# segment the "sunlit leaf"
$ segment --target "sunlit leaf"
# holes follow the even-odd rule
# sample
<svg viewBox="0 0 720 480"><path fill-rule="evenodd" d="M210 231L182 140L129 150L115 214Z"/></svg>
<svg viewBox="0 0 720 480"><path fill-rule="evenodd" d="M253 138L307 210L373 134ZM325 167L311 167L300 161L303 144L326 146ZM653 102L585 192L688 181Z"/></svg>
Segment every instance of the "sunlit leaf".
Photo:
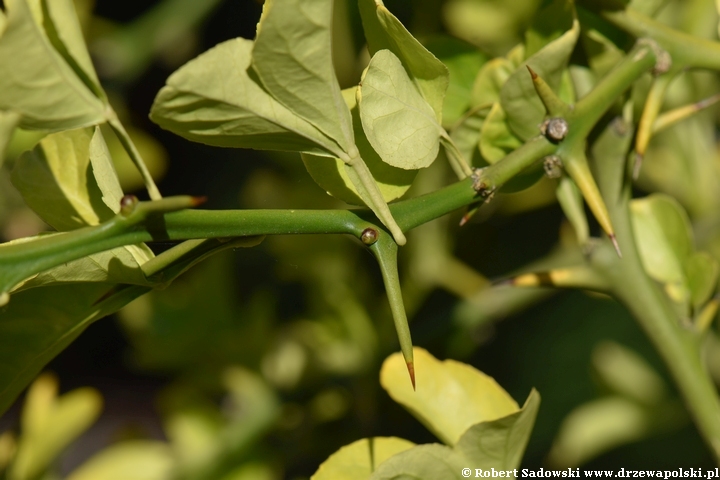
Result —
<svg viewBox="0 0 720 480"><path fill-rule="evenodd" d="M390 50L400 61L422 96L431 107L434 112L437 123L441 123L443 119L443 101L448 89L449 75L448 68L412 36L393 14L386 8L381 0L359 0L359 6L369 52L373 56L379 51L385 49ZM467 68L467 63L462 66Z"/></svg>
<svg viewBox="0 0 720 480"><path fill-rule="evenodd" d="M410 170L427 167L436 159L439 149L439 140L443 130L436 120L432 109L420 94L408 76L399 59L390 50L381 50L374 55L362 79L358 97L361 121L369 142L385 163L396 167Z"/></svg>
<svg viewBox="0 0 720 480"><path fill-rule="evenodd" d="M458 480L463 478L461 471L467 467L467 460L447 446L436 444L418 445L396 455L381 464L375 472L370 476L370 480L402 480L406 479L421 480Z"/></svg>
<svg viewBox="0 0 720 480"><path fill-rule="evenodd" d="M393 437L375 437L359 440L343 447L326 459L311 478L311 480L367 480L377 468L381 464L389 458L414 446L412 442L404 439Z"/></svg>
<svg viewBox="0 0 720 480"><path fill-rule="evenodd" d="M476 106L482 106L491 105L499 101L502 87L512 74L516 67L510 60L502 57L498 57L489 61L482 67L474 81L471 96L471 105Z"/></svg>
<svg viewBox="0 0 720 480"><path fill-rule="evenodd" d="M57 50L89 89L99 98L104 99L105 95L102 89L84 40L81 27L73 0L41 0L44 14L44 25L49 38Z"/></svg>
<svg viewBox="0 0 720 480"><path fill-rule="evenodd" d="M46 469L57 456L91 426L99 416L102 404L102 398L96 390L89 388L79 388L57 398L57 381L49 375L43 375L36 380L28 391L23 412L22 432L16 456L9 473L9 478L35 478Z"/></svg>
<svg viewBox="0 0 720 480"><path fill-rule="evenodd" d="M216 146L312 152L324 155L339 151L339 146L310 123L300 118L273 98L250 75L250 66L253 41L238 38L221 43L186 64L170 76L165 87L160 90L151 109L150 118L162 127L190 140Z"/></svg>
<svg viewBox="0 0 720 480"><path fill-rule="evenodd" d="M170 476L174 463L174 459L169 446L163 442L148 440L134 440L116 444L97 453L69 475L66 480L96 480L101 478L105 480L126 480L131 478L135 480L165 480Z"/></svg>
<svg viewBox="0 0 720 480"><path fill-rule="evenodd" d="M403 196L411 186L417 172L394 167L382 161L368 141L362 127L356 101L356 86L343 91L343 96L351 111L356 145L362 158L367 165L380 190L385 201L389 202ZM305 166L315 182L328 192L332 196L351 204L364 205L363 201L357 193L357 189L349 177L345 163L341 160L307 154L301 154Z"/></svg>
<svg viewBox="0 0 720 480"><path fill-rule="evenodd" d="M495 420L517 412L519 408L516 402L490 377L468 365L451 360L439 361L422 348L414 348L414 354L417 391L413 390L407 379L406 365L401 355L395 354L387 358L381 370L381 383L393 399L402 405L447 445L455 445L466 430L474 424Z"/></svg>
<svg viewBox="0 0 720 480"><path fill-rule="evenodd" d="M26 0L6 0L8 20L6 29L0 40L0 109L15 111L22 115L20 126L27 128L57 130L77 128L102 123L106 120L106 106L83 82L53 47L43 31L34 19Z"/></svg>
<svg viewBox="0 0 720 480"><path fill-rule="evenodd" d="M470 461L475 468L505 470L511 470L519 467L526 447L533 429L540 403L540 395L533 389L522 409L505 417L471 426L462 436L454 449Z"/></svg>
<svg viewBox="0 0 720 480"><path fill-rule="evenodd" d="M256 40L252 53L252 65L263 85L270 94L291 111L316 127L341 147L344 152L349 152L354 144L350 113L343 100L332 62L331 43L332 8L333 0L288 0L281 2L270 0L265 2L258 27Z"/></svg>
<svg viewBox="0 0 720 480"><path fill-rule="evenodd" d="M53 134L45 137L35 149L22 155L15 165L12 175L13 183L23 196L27 204L46 222L58 230L62 231L75 229L87 225L95 225L112 217L114 213L103 201L103 195L94 176L90 158L90 148L93 135L92 129L79 129ZM95 144L95 153L103 151Z"/></svg>

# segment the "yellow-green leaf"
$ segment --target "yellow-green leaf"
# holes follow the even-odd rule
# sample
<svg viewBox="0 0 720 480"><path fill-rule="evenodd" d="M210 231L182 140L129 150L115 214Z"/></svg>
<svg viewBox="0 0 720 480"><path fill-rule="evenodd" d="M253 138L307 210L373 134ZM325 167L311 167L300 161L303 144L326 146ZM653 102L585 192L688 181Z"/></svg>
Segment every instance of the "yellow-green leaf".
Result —
<svg viewBox="0 0 720 480"><path fill-rule="evenodd" d="M68 476L66 480L126 480L130 479L137 480L165 480L169 478L174 464L174 459L169 446L162 442L147 440L135 440L120 443L105 449L92 457Z"/></svg>
<svg viewBox="0 0 720 480"><path fill-rule="evenodd" d="M381 50L374 55L361 80L358 97L358 101L363 128L370 143L385 163L396 167L411 170L427 167L434 161L438 154L440 137L444 132L436 119L431 107L420 94L408 76L399 59L389 50Z"/></svg>
<svg viewBox="0 0 720 480"><path fill-rule="evenodd" d="M377 467L390 457L414 447L414 443L407 440L395 437L374 437L356 441L341 448L325 460L311 478L311 480L368 480Z"/></svg>
<svg viewBox="0 0 720 480"><path fill-rule="evenodd" d="M407 368L401 355L394 354L386 359L381 370L381 384L394 400L402 405L407 409L442 441L449 445L455 445L466 430L474 424L495 420L517 412L519 408L517 403L490 377L470 366L453 360L439 361L422 348L414 348L414 355L416 378L416 392L407 380Z"/></svg>

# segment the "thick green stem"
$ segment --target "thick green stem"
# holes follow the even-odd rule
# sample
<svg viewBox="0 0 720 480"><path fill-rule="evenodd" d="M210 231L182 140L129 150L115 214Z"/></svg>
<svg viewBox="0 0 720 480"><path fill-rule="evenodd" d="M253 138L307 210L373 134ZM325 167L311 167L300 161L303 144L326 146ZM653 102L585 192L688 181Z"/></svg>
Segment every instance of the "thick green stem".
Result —
<svg viewBox="0 0 720 480"><path fill-rule="evenodd" d="M673 65L678 68L684 68L693 67L720 70L720 43L694 36L672 28L657 21L631 8L620 10L612 10L602 11L600 15L618 27L639 38L644 37L652 38L670 55Z"/></svg>
<svg viewBox="0 0 720 480"><path fill-rule="evenodd" d="M650 339L666 364L700 432L713 451L716 461L720 462L720 403L716 389L704 367L700 353L700 345L695 333L682 325L667 297L660 288L646 273L639 256L632 228L629 210L630 186L626 169L625 157L632 135L630 128L617 120L603 134L597 142L593 150L598 181L615 228L616 236L624 255L622 259L618 258L607 243L598 246L590 257L593 266L606 277L612 286L612 294L630 310Z"/></svg>

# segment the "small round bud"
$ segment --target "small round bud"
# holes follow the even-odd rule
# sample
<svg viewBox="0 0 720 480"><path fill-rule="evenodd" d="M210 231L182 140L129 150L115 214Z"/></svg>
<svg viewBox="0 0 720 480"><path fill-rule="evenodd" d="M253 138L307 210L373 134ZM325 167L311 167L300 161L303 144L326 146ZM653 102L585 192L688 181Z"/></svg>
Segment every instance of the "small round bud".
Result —
<svg viewBox="0 0 720 480"><path fill-rule="evenodd" d="M125 216L130 215L134 211L135 207L139 202L138 198L135 195L129 194L123 196L120 201L120 213Z"/></svg>
<svg viewBox="0 0 720 480"><path fill-rule="evenodd" d="M543 160L543 165L546 175L550 178L559 178L562 174L562 161L560 157L556 155L548 155Z"/></svg>
<svg viewBox="0 0 720 480"><path fill-rule="evenodd" d="M361 236L361 240L364 244L369 246L377 242L379 235L377 230L373 228L367 228L363 230Z"/></svg>
<svg viewBox="0 0 720 480"><path fill-rule="evenodd" d="M545 131L544 133L548 139L555 142L559 142L565 138L567 134L569 129L567 121L563 118L559 117L555 117L548 120L545 125Z"/></svg>

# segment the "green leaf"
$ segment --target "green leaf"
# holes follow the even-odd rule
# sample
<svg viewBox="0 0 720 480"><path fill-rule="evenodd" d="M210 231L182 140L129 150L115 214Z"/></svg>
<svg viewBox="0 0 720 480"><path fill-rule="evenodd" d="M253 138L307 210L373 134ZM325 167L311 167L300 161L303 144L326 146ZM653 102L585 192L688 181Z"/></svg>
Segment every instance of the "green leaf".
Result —
<svg viewBox="0 0 720 480"><path fill-rule="evenodd" d="M463 455L474 468L505 470L511 470L519 467L524 452L531 434L540 404L540 395L533 389L521 410L499 419L474 425L469 428L462 436L455 447L456 451Z"/></svg>
<svg viewBox="0 0 720 480"><path fill-rule="evenodd" d="M381 370L381 384L394 400L402 405L439 438L448 445L455 445L467 429L476 423L492 421L513 414L519 410L517 403L490 377L468 365L451 360L439 361L422 348L414 348L414 354L417 390L413 391L412 387L408 381L405 362L400 354L393 354L385 360Z"/></svg>
<svg viewBox="0 0 720 480"><path fill-rule="evenodd" d="M95 225L111 218L120 207L118 196L121 192L110 163L99 130L94 133L92 129L79 129L52 134L44 138L34 150L23 154L17 162L12 173L12 182L20 192L28 205L46 222L60 231L72 230L88 225ZM93 168L98 165L98 175L102 181L97 182ZM115 202L115 209L111 209L106 203Z"/></svg>
<svg viewBox="0 0 720 480"><path fill-rule="evenodd" d="M6 4L8 18L7 27L0 41L0 110L12 110L22 115L20 126L24 128L45 129L55 131L89 126L102 123L106 120L106 106L94 93L90 91L57 51L53 47L43 31L35 20L26 0L7 0Z"/></svg>
<svg viewBox="0 0 720 480"><path fill-rule="evenodd" d="M133 286L114 290L111 285L99 283L76 283L47 286L25 290L13 295L12 301L0 308L0 413L4 412L45 365L84 331L92 322L117 310L135 298L150 290L148 287Z"/></svg>
<svg viewBox="0 0 720 480"><path fill-rule="evenodd" d="M370 143L385 163L396 167L411 170L427 167L434 161L438 154L440 136L445 133L436 120L432 109L414 86L398 58L390 50L381 50L374 55L361 80L361 85L358 91L358 101L363 128Z"/></svg>
<svg viewBox="0 0 720 480"><path fill-rule="evenodd" d="M370 480L458 480L463 478L462 470L467 467L467 460L447 446L436 444L418 445L396 455L381 464L375 472L370 476Z"/></svg>
<svg viewBox="0 0 720 480"><path fill-rule="evenodd" d="M683 265L691 295L691 300L693 308L697 310L707 302L715 291L718 280L718 275L720 271L720 266L717 259L703 251L699 251L690 255Z"/></svg>
<svg viewBox="0 0 720 480"><path fill-rule="evenodd" d="M541 49L559 38L567 31L572 29L575 17L574 2L571 0L552 0L545 3L541 9L534 15L532 24L525 34L526 57L530 57L541 50Z"/></svg>
<svg viewBox="0 0 720 480"><path fill-rule="evenodd" d="M186 64L171 75L156 97L150 113L151 119L160 126L189 140L216 146L308 152L324 155L339 154L339 146L310 123L300 118L277 101L252 79L249 70L253 41L237 38L219 44Z"/></svg>
<svg viewBox="0 0 720 480"><path fill-rule="evenodd" d="M550 460L555 468L566 468L579 466L607 451L619 446L639 440L645 437L652 423L657 421L657 415L650 416L640 405L622 397L612 396L588 402L572 410L563 421L550 453Z"/></svg>
<svg viewBox="0 0 720 480"><path fill-rule="evenodd" d="M102 404L102 398L98 392L91 388L78 388L57 398L58 381L49 375L42 375L29 388L24 405L21 425L22 431L16 455L9 472L9 479L29 479L36 478L55 460L58 455L92 425L100 415Z"/></svg>
<svg viewBox="0 0 720 480"><path fill-rule="evenodd" d="M20 115L15 112L0 111L0 167L2 167L7 149L16 127L20 119Z"/></svg>
<svg viewBox="0 0 720 480"><path fill-rule="evenodd" d="M449 82L443 105L442 116L442 124L448 128L455 124L460 119L470 106L471 95L475 79L483 66L488 60L488 56L473 46L465 42L449 36L439 36L431 38L426 44L427 48L446 66L449 74Z"/></svg>
<svg viewBox="0 0 720 480"><path fill-rule="evenodd" d="M676 303L687 304L690 295L684 272L684 266L693 251L691 226L686 212L674 198L661 194L652 194L647 197L630 201L630 208L632 225L641 260L646 271L652 278L664 284L667 293Z"/></svg>
<svg viewBox="0 0 720 480"><path fill-rule="evenodd" d="M500 98L500 94L502 87L517 67L514 63L507 59L502 57L498 57L487 62L482 68L475 79L473 84L471 96L471 106L482 106L491 105L497 102Z"/></svg>
<svg viewBox="0 0 720 480"><path fill-rule="evenodd" d="M603 383L613 392L644 405L655 405L661 402L666 396L666 386L663 380L644 358L634 351L612 341L603 341L593 349L592 358L593 366Z"/></svg>
<svg viewBox="0 0 720 480"><path fill-rule="evenodd" d="M343 447L326 459L311 478L311 480L367 480L377 468L381 464L391 457L413 447L415 443L396 437L374 437L356 441Z"/></svg>
<svg viewBox="0 0 720 480"><path fill-rule="evenodd" d="M524 141L539 134L539 126L546 114L545 107L537 95L530 75L524 65L516 69L504 85L501 92L501 103L507 114L508 123L513 132ZM545 80L552 90L557 92L562 80L563 71L567 68L569 59L577 41L580 29L577 20L573 20L571 29L555 40L546 45L523 62Z"/></svg>
<svg viewBox="0 0 720 480"><path fill-rule="evenodd" d="M484 160L491 164L497 163L508 154L521 146L524 143L509 129L506 114L499 101L493 104L484 122L480 133L479 148Z"/></svg>
<svg viewBox="0 0 720 480"><path fill-rule="evenodd" d="M276 0L269 0L264 3L262 16L258 25L256 41L252 51L252 65L266 90L277 100L297 115L314 125L328 137L335 141L344 152L350 153L354 146L351 117L343 99L333 66L331 48L331 33L333 0L284 0L281 6L276 6Z"/></svg>
<svg viewBox="0 0 720 480"><path fill-rule="evenodd" d="M482 127L489 112L488 108L474 108L465 115L455 126L450 132L450 136L459 151L463 156L472 166L481 167L486 165L480 154L479 145Z"/></svg>
<svg viewBox="0 0 720 480"><path fill-rule="evenodd" d="M82 33L81 27L73 0L41 0L44 19L44 26L49 39L53 45L87 87L99 98L105 102L106 97L96 73Z"/></svg>
<svg viewBox="0 0 720 480"><path fill-rule="evenodd" d="M388 11L381 0L359 0L359 6L368 47L371 56L384 49L391 51L401 62L413 82L422 96L431 107L435 115L435 120L439 125L443 120L443 103L449 81L449 75L448 68L412 36L393 14Z"/></svg>
<svg viewBox="0 0 720 480"><path fill-rule="evenodd" d="M126 480L131 478L135 480L164 480L170 477L175 462L169 446L162 442L149 440L134 440L117 444L103 450L92 457L68 476L66 480L96 480L101 478L105 480Z"/></svg>
<svg viewBox="0 0 720 480"><path fill-rule="evenodd" d="M356 102L356 86L343 91L343 97L351 110L356 146L377 184L385 202L390 202L403 196L409 189L418 171L412 170L406 170L388 165L379 157L368 141L363 130ZM334 197L353 205L365 205L350 177L347 169L351 168L338 158L330 158L307 154L302 154L302 158L306 168L316 183Z"/></svg>

